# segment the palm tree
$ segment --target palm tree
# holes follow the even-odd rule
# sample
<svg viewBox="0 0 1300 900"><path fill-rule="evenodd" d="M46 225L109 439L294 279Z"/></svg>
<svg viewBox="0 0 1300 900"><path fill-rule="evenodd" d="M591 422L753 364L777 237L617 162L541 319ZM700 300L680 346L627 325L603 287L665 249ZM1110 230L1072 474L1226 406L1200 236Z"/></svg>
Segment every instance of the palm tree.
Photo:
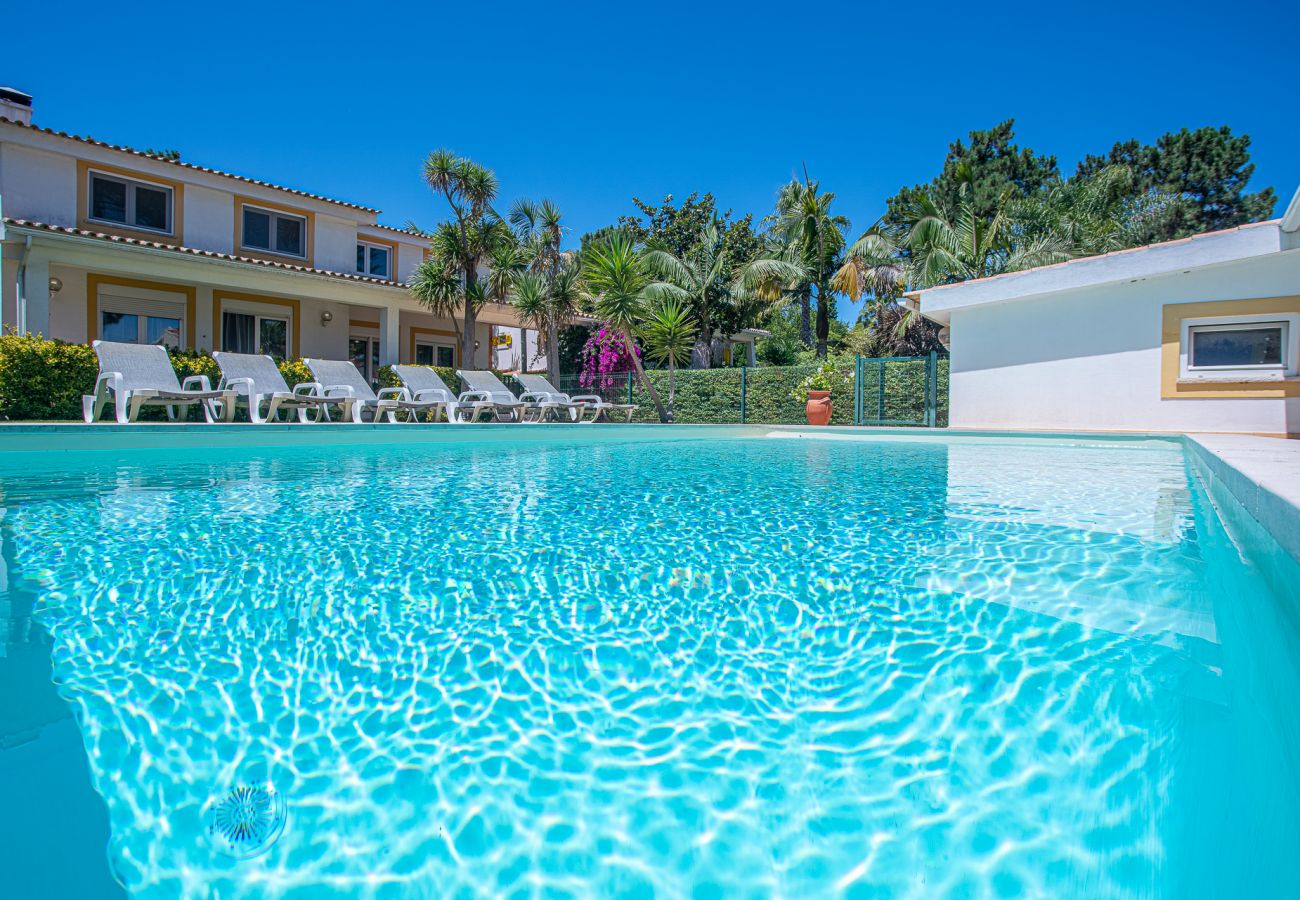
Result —
<svg viewBox="0 0 1300 900"><path fill-rule="evenodd" d="M571 255L563 252L561 246L564 230L561 212L556 204L547 199L537 202L525 199L516 202L509 215L529 271L540 274L547 289L544 309L533 309L533 327L544 335L548 376L552 383L559 383L559 330L576 312L579 298L578 269Z"/></svg>
<svg viewBox="0 0 1300 900"><path fill-rule="evenodd" d="M667 364L669 371L668 419L672 421L675 398L675 368L690 361L697 331L697 324L681 300L672 297L654 305L642 327L641 334L646 344L648 357L655 362Z"/></svg>
<svg viewBox="0 0 1300 900"><path fill-rule="evenodd" d="M712 366L712 343L715 315L727 310L733 320L756 322L780 297L779 284L797 279L802 271L799 267L775 258L762 257L738 264L728 249L723 235L715 223L704 227L695 243L693 252L678 256L661 247L651 246L644 253L647 264L660 281L659 285L672 285L688 296L699 319L699 330L694 349L694 364L703 369Z"/></svg>
<svg viewBox="0 0 1300 900"><path fill-rule="evenodd" d="M583 254L583 272L588 292L587 297L598 315L620 333L633 365L636 378L651 397L661 422L668 422L669 418L657 391L647 378L637 352L633 334L645 317L654 292L648 290L654 282L650 269L630 238L625 233L615 232L609 238L590 247ZM661 297L670 292L660 292Z"/></svg>
<svg viewBox="0 0 1300 900"><path fill-rule="evenodd" d="M438 228L432 237L432 252L413 280L421 289L412 293L434 311L454 313L456 303L463 307L463 327L459 329L462 343L462 362L472 366L476 311L489 293L478 286L480 265L503 243L513 239L509 228L490 207L498 192L498 183L493 171L444 149L438 149L429 154L424 163L424 179L433 190L443 195L452 211L453 219ZM455 277L461 286L453 301L447 298Z"/></svg>
<svg viewBox="0 0 1300 900"><path fill-rule="evenodd" d="M814 289L816 293L816 341L817 355L824 358L826 354L832 296L831 280L839 254L845 244L843 230L850 225L846 217L832 214L830 208L835 194L820 192L819 183L810 180L805 169L804 182L794 180L783 186L778 196L775 220L771 230L776 246L773 257L802 270L801 278L791 287L800 304L801 316L801 336L806 346L812 346L812 335L810 331L810 307Z"/></svg>
<svg viewBox="0 0 1300 900"><path fill-rule="evenodd" d="M712 329L710 311L710 295L727 294L725 267L728 261L721 235L715 224L704 227L695 245L694 252L678 256L663 247L649 246L643 255L651 271L664 283L671 284L688 294L700 318L698 338L694 348L695 365L700 368L709 368L712 362Z"/></svg>
<svg viewBox="0 0 1300 900"><path fill-rule="evenodd" d="M1065 261L1076 255L1067 236L1054 229L1031 235L1013 220L1014 203L1006 194L988 219L978 212L969 178L959 184L957 209L945 209L927 192L910 200L895 223L878 222L848 248L845 261L832 280L832 286L856 300L869 292L882 309L895 302L907 286L920 289ZM917 312L909 307L898 318L897 332L904 333L916 322Z"/></svg>

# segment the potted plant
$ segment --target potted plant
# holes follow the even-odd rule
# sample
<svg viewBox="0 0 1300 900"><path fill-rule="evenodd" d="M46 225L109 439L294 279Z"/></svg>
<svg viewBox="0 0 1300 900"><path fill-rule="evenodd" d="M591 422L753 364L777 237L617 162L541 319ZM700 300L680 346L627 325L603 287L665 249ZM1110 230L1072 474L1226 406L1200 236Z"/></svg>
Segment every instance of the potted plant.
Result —
<svg viewBox="0 0 1300 900"><path fill-rule="evenodd" d="M828 362L823 364L803 381L792 394L795 399L804 401L807 420L810 425L819 426L829 425L832 413L831 392L835 373L831 364Z"/></svg>

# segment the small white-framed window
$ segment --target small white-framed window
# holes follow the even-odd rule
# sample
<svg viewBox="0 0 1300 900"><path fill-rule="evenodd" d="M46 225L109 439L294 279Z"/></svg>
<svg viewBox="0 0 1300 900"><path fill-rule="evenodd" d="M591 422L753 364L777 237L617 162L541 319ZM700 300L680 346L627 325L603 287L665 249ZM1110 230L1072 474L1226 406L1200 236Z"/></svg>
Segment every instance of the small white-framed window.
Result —
<svg viewBox="0 0 1300 900"><path fill-rule="evenodd" d="M1297 364L1300 360L1300 313L1186 319L1182 321L1180 351L1180 380L1235 381L1277 380L1297 376Z"/></svg>
<svg viewBox="0 0 1300 900"><path fill-rule="evenodd" d="M307 219L301 216L245 205L242 209L242 244L244 248L303 258L306 254Z"/></svg>
<svg viewBox="0 0 1300 900"><path fill-rule="evenodd" d="M88 201L87 218L93 221L166 234L172 234L173 208L173 190L169 187L108 174L93 169L88 171Z"/></svg>
<svg viewBox="0 0 1300 900"><path fill-rule="evenodd" d="M455 366L455 349L451 344L446 343L417 340L415 347L415 364L420 365L446 367L450 368Z"/></svg>
<svg viewBox="0 0 1300 900"><path fill-rule="evenodd" d="M289 339L290 317L282 315L264 315L252 312L222 311L222 349L228 352L270 355L278 359L289 359Z"/></svg>
<svg viewBox="0 0 1300 900"><path fill-rule="evenodd" d="M392 261L392 248L388 246L358 241L357 248L357 273L384 279L391 279Z"/></svg>

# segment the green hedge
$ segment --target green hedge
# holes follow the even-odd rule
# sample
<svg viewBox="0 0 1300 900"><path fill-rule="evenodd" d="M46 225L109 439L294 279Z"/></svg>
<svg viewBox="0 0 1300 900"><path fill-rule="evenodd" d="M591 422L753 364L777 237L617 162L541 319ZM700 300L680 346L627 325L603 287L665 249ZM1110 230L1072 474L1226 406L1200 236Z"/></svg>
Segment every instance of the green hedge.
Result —
<svg viewBox="0 0 1300 900"><path fill-rule="evenodd" d="M98 372L98 364L92 347L38 337L11 335L0 336L0 416L8 420L80 420L82 416L81 396L93 391ZM220 370L212 356L201 352L172 350L169 355L179 380L195 375L206 375L214 386L220 381ZM279 361L280 370L289 386L313 380L309 371L301 360ZM163 408L147 407L141 413L142 419L153 420L167 417Z"/></svg>
<svg viewBox="0 0 1300 900"><path fill-rule="evenodd" d="M805 403L793 394L818 367L814 365L750 367L743 372L738 368L677 371L674 419L680 423L740 423L744 382L744 422L759 424L805 424ZM885 390L882 416L879 387L882 364L874 360L865 361L863 370L864 422L871 425L881 420L924 425L926 360L884 360L883 365ZM851 425L854 420L854 360L832 361L836 372L832 394L832 424ZM614 402L629 402L628 375L620 372L606 389L583 387L579 376L564 376L561 389L571 394L597 393ZM937 424L947 425L948 359L938 359L938 391ZM639 405L633 421L644 422L659 421L648 392L633 384L630 401ZM668 399L669 372L656 370L646 373L665 403Z"/></svg>

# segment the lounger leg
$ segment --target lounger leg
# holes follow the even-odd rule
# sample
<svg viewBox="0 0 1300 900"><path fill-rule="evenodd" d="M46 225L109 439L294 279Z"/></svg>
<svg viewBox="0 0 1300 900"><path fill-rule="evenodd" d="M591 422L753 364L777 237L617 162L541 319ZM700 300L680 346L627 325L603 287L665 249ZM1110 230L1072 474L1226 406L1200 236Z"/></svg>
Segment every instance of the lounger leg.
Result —
<svg viewBox="0 0 1300 900"><path fill-rule="evenodd" d="M123 424L135 422L146 399L131 395L128 399L125 392L120 392L118 395L117 406L118 423Z"/></svg>

